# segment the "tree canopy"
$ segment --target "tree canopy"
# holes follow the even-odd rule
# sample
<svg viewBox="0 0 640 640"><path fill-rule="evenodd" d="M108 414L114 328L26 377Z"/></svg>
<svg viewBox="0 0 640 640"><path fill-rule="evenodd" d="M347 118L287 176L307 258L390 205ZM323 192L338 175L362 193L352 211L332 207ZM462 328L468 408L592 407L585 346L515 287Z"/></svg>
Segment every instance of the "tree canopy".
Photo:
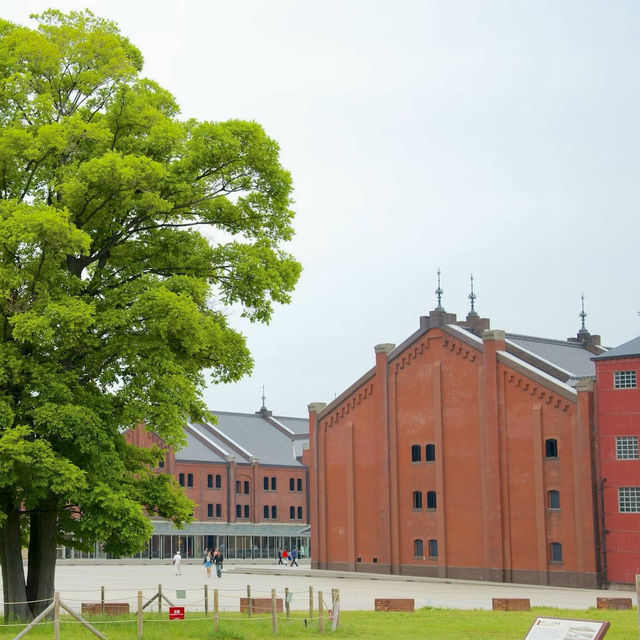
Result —
<svg viewBox="0 0 640 640"><path fill-rule="evenodd" d="M301 266L282 246L292 237L291 177L279 162L279 147L257 123L235 120L222 122L181 119L173 95L142 75L143 55L113 24L86 11L65 14L51 9L38 16L35 30L0 20L0 551L5 603L52 597L57 543L84 548L100 540L107 552L118 555L141 549L152 531L146 514L170 518L178 525L189 520L193 508L171 477L152 471L162 455L158 449L144 450L126 444L124 432L142 422L171 446L182 445L184 421L201 417L205 409L200 395L209 376L213 383L235 381L251 370L252 362L243 336L229 325L227 309L232 305L253 321L269 322L275 303L289 303ZM28 618L47 604L5 606L5 615ZM21 541L28 544L28 574L25 583L20 554Z"/></svg>

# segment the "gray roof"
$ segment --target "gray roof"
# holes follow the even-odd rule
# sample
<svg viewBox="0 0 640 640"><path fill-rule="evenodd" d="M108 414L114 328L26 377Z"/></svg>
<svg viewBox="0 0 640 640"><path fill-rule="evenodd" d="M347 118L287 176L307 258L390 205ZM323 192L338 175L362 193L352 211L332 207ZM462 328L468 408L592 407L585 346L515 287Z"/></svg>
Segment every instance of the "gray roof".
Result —
<svg viewBox="0 0 640 640"><path fill-rule="evenodd" d="M579 343L507 333L506 340L518 346L549 362L568 373L572 378L595 377L595 366L592 360L594 354Z"/></svg>
<svg viewBox="0 0 640 640"><path fill-rule="evenodd" d="M592 358L595 360L599 360L640 356L640 336L610 350L605 353Z"/></svg>
<svg viewBox="0 0 640 640"><path fill-rule="evenodd" d="M212 411L211 414L217 419L206 423L189 423L186 428L188 445L176 453L176 460L185 461L223 461L230 455L239 464L251 464L256 458L260 464L299 467L303 466L297 459L308 440L308 423L305 419L281 418L267 414L250 414ZM306 430L301 429L303 425L307 426Z"/></svg>

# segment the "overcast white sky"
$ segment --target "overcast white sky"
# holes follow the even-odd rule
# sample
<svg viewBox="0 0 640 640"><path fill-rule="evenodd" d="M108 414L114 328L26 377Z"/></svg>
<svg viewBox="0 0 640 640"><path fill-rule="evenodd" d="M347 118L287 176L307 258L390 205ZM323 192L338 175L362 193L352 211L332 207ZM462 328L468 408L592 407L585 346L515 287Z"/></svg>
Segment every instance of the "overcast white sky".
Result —
<svg viewBox="0 0 640 640"><path fill-rule="evenodd" d="M588 331L601 334L604 345L615 346L640 335L638 282L640 131L640 3L635 0L399 0L384 3L373 0L235 0L107 0L63 1L3 0L0 17L28 25L28 15L51 6L64 10L86 8L115 21L145 56L144 73L174 93L185 117L213 120L240 118L258 121L281 146L281 160L294 176L297 236L289 248L305 268L290 305L278 308L270 327L251 325L235 318L255 358L255 375L236 385L211 386L204 396L212 409L249 412L259 410L263 384L268 406L276 415L305 416L309 401L330 401L373 365L375 343L400 343L418 327L419 318L435 307L436 269L442 269L443 307L463 318L468 311L469 273L474 272L477 312L491 319L492 328L565 340L580 329L580 294L585 293Z"/></svg>

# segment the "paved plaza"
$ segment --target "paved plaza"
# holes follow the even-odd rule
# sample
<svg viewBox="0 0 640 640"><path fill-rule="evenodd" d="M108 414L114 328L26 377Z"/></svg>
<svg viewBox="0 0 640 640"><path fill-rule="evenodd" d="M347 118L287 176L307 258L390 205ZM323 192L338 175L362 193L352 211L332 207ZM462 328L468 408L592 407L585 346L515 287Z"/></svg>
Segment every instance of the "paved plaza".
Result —
<svg viewBox="0 0 640 640"><path fill-rule="evenodd" d="M342 610L374 610L374 598L414 598L416 608L426 607L469 609L491 609L493 598L529 598L532 606L548 606L573 609L595 608L597 596L631 597L636 606L635 593L630 591L607 591L451 580L349 573L311 570L307 561L299 567L279 566L274 562L252 564L227 562L222 577L207 578L202 564L188 561L182 565L182 575L176 577L174 568L169 562L138 564L112 561L88 564L57 564L56 585L63 601L79 611L81 602L100 602L101 587L105 586L105 601L129 602L133 611L137 607L137 590L143 591L144 603L158 593L158 585L162 585L162 591L173 604L195 611L204 610L204 585L208 585L210 609L214 590L218 588L220 610L238 611L240 598L246 596L249 585L252 597L271 597L271 589L276 588L278 597L283 597L287 587L293 595L291 606L292 610L309 610L309 586L313 587L315 609L319 591L323 591L323 599L329 608L332 588L339 589ZM150 608L157 611L155 602Z"/></svg>

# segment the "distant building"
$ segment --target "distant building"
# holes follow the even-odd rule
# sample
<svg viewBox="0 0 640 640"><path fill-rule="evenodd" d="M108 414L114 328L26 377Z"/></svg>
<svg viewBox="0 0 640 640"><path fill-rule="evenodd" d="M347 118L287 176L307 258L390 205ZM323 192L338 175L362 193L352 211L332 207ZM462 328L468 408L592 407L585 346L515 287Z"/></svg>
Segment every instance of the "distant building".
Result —
<svg viewBox="0 0 640 640"><path fill-rule="evenodd" d="M638 386L638 376L640 372L640 336L593 359L596 363L599 461L599 476L598 509L601 521L602 571L609 583L620 584L635 584L636 574L640 574L640 461L638 440L640 435L640 390Z"/></svg>
<svg viewBox="0 0 640 640"><path fill-rule="evenodd" d="M200 557L206 548L221 548L226 558L275 558L279 548L297 548L304 557L310 554L308 471L301 461L303 447L308 444L308 420L300 418L274 416L263 404L262 408L254 414L211 411L212 421L185 424L187 446L175 453L171 448L158 471L172 474L195 504L194 522L181 530L174 529L168 521L153 519L154 534L146 549L135 557L142 558L171 558L179 548L184 558ZM165 445L155 434L138 427L127 434L128 441L138 446ZM59 549L59 557L104 557L97 544L93 553L83 553L65 546Z"/></svg>
<svg viewBox="0 0 640 640"><path fill-rule="evenodd" d="M441 308L439 287L438 307L420 320L420 328L400 345L380 344L375 347L375 366L329 404L309 404L310 449L304 454L311 473L312 568L597 588L611 579L603 570L603 548L598 506L599 484L596 441L597 427L594 356L604 379L598 387L612 388L613 371L637 370L637 363L612 361L600 345L599 337L590 335L583 326L575 338L565 341L524 336L490 329L488 319L480 318L473 308L463 322ZM626 572L640 573L638 550L640 515L633 516L633 532L624 538L625 523L609 517L620 502L639 512L640 492L637 470L620 463L618 475L606 469L605 511L609 533L606 545L610 572L614 567L612 543L622 548L627 540L636 554ZM637 435L638 391L627 405L637 413L632 425L609 427L616 436ZM631 552L620 552L619 562L631 561ZM620 447L633 448L633 439L621 442ZM609 437L608 451L616 449Z"/></svg>

